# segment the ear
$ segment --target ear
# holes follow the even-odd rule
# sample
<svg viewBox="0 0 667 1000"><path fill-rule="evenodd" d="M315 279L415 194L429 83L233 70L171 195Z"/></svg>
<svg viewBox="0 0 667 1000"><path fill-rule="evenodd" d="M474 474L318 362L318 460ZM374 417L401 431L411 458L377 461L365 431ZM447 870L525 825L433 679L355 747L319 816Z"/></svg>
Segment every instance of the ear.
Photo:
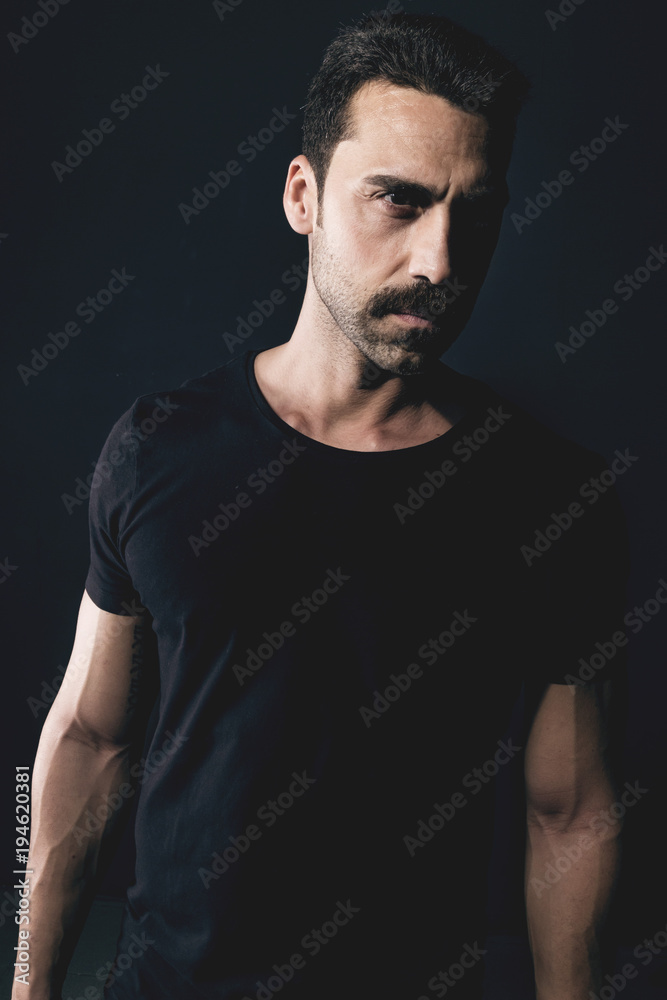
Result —
<svg viewBox="0 0 667 1000"><path fill-rule="evenodd" d="M317 215L317 185L313 171L307 158L304 154L300 154L291 161L288 170L283 198L283 204L286 216L292 228L298 233L304 235L312 233L316 223Z"/></svg>

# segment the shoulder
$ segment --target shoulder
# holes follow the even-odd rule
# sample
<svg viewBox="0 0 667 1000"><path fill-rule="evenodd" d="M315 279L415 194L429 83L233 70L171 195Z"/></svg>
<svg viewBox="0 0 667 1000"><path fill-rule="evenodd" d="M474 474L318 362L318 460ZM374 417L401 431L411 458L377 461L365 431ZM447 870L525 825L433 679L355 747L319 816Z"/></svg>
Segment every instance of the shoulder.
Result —
<svg viewBox="0 0 667 1000"><path fill-rule="evenodd" d="M247 396L247 382L246 367L250 351L203 374L188 379L178 386L145 394L137 398L132 408L133 420L151 418L157 423L164 422L174 414L208 417L213 412L219 412L226 407L231 409L237 403L241 394Z"/></svg>
<svg viewBox="0 0 667 1000"><path fill-rule="evenodd" d="M583 486L589 478L607 468L607 462L603 456L580 443L567 438L537 418L517 403L480 380L463 374L443 365L442 379L460 403L466 416L465 422L466 430L474 436L477 429L478 443L485 443L485 436L492 437L497 445L497 452L506 469L543 484L567 481L571 485Z"/></svg>
<svg viewBox="0 0 667 1000"><path fill-rule="evenodd" d="M175 440L182 432L187 434L239 413L249 400L247 384L247 363L250 351L224 364L196 377L189 378L178 386L153 391L137 397L131 406L123 412L114 425L109 437L118 445L135 447L154 438Z"/></svg>

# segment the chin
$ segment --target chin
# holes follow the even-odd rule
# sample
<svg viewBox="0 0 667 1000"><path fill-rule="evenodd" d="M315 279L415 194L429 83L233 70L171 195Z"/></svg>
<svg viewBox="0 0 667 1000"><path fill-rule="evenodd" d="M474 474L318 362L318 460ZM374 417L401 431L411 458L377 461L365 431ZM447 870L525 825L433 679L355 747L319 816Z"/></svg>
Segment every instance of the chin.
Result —
<svg viewBox="0 0 667 1000"><path fill-rule="evenodd" d="M455 324L450 321L446 327L427 333L423 330L413 331L413 336L408 336L400 340L389 341L382 345L374 344L375 362L382 367L399 374L419 373L433 366L454 343L462 332L465 322Z"/></svg>
<svg viewBox="0 0 667 1000"><path fill-rule="evenodd" d="M462 323L454 323L451 316L445 328L441 326L434 330L422 328L404 329L398 333L394 330L390 333L385 329L377 329L372 322L356 328L349 338L367 360L381 370L392 375L408 375L425 373L438 363L439 359L454 343L461 331Z"/></svg>
<svg viewBox="0 0 667 1000"><path fill-rule="evenodd" d="M394 345L388 345L382 350L371 350L366 355L370 361L386 372L397 375L407 375L423 373L430 368L440 355L432 349L423 348L417 349Z"/></svg>
<svg viewBox="0 0 667 1000"><path fill-rule="evenodd" d="M407 345L398 345L392 368L398 374L416 374L428 371L455 342L461 331L453 331L451 328L427 342L418 344Z"/></svg>
<svg viewBox="0 0 667 1000"><path fill-rule="evenodd" d="M396 374L404 375L421 374L428 370L433 364L436 359L431 353L415 352L409 352L398 364L396 370Z"/></svg>

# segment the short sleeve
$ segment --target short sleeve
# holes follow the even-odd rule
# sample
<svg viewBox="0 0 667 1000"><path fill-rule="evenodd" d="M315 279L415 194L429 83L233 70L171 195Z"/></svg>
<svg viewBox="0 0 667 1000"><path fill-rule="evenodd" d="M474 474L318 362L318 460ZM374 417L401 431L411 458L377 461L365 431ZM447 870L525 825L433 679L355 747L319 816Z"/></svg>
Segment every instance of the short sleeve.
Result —
<svg viewBox="0 0 667 1000"><path fill-rule="evenodd" d="M143 610L124 558L125 538L135 486L138 438L133 431L133 415L135 407L131 407L114 425L102 449L91 485L89 505L90 563L84 589L99 608L114 614L136 614Z"/></svg>
<svg viewBox="0 0 667 1000"><path fill-rule="evenodd" d="M534 542L543 549L528 570L532 621L529 627L532 650L527 668L528 676L542 683L579 684L604 681L622 675L626 668L627 633L623 629L629 562L626 523L617 494L611 486L601 492L587 488L576 494L580 512L574 517L565 506L552 507L548 524L543 525L542 538Z"/></svg>

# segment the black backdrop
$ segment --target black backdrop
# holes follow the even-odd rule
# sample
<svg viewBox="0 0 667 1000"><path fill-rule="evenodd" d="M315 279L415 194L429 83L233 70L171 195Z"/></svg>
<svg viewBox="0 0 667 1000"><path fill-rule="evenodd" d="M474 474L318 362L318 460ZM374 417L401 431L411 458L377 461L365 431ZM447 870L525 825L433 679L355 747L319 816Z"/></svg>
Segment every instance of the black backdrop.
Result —
<svg viewBox="0 0 667 1000"><path fill-rule="evenodd" d="M300 151L301 108L309 79L336 28L371 9L360 0L315 4L306 0L234 0L227 3L119 0L112 4L85 4L79 0L7 0L3 6L4 175L0 262L5 283L3 338L6 420L0 582L5 656L2 795L12 805L14 765L31 762L47 709L69 654L87 563L86 482L111 424L139 393L168 388L230 359L232 351L270 346L287 339L298 315L304 284L282 276L307 255L307 242L290 231L280 199L288 161ZM664 209L663 38L658 6L621 0L567 0L547 12L539 0L395 2L389 8L445 13L498 44L533 81L533 96L522 117L510 179L512 198L493 267L471 323L446 360L451 366L488 382L565 435L612 459L616 448L638 457L617 485L629 522L633 561L628 605L654 604L629 644L631 679L625 777L648 790L628 813L626 861L617 910L622 939L631 946L665 928L665 647L667 611L653 599L667 568L663 442L664 294L666 267L636 272L667 237ZM286 297L240 347L224 337L277 287ZM2 871L11 885L13 828L3 829ZM122 856L104 886L119 892L130 865ZM221 190L210 179L233 158L241 168ZM599 142L607 120L617 123L613 142ZM570 352L556 349L588 320ZM182 209L206 186L196 214ZM573 180L558 193L557 176L568 168ZM287 121L281 131L269 129L277 109ZM598 329L606 299L618 306ZM107 290L114 270L129 277ZM242 143L258 133L260 149Z"/></svg>

